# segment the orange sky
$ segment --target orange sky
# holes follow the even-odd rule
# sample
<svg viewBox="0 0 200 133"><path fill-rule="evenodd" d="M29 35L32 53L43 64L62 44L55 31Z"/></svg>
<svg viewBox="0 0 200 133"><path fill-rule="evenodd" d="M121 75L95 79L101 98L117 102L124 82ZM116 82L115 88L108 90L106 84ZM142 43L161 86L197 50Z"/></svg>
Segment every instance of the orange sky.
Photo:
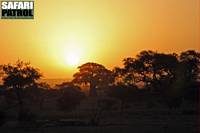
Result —
<svg viewBox="0 0 200 133"><path fill-rule="evenodd" d="M70 78L75 71L75 67L71 66L66 63L66 57L70 51L75 53L79 56L80 60L79 64L91 61L101 63L110 68L121 64L122 58L129 56L133 56L140 51L146 49L157 50L163 52L178 52L190 49L200 50L200 0L61 0L57 1L44 0L40 1L35 1L35 20L0 20L0 64L11 62L12 63L19 59L30 61L32 65L40 69L46 78Z"/></svg>

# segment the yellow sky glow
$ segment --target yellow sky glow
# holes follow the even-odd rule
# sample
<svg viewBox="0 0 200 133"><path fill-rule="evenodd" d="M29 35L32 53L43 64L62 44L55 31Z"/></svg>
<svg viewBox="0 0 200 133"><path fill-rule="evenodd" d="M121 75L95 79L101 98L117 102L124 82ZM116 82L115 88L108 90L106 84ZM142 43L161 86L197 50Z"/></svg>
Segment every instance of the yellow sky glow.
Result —
<svg viewBox="0 0 200 133"><path fill-rule="evenodd" d="M200 50L200 0L63 0L55 1L43 0L41 1L35 1L35 20L0 20L0 63L2 64L11 62L12 63L19 59L30 61L32 65L40 69L46 78L71 78L72 74L76 71L76 67L81 64L89 61L96 62L103 64L109 68L120 65L123 58L130 56L133 56L140 51L149 49L164 52L179 52L189 49Z"/></svg>

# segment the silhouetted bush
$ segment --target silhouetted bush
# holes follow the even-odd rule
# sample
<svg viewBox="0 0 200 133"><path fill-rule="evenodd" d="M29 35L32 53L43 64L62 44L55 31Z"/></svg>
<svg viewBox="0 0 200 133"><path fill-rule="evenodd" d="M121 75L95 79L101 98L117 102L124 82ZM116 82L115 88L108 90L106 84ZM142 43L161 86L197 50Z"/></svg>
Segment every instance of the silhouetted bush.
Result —
<svg viewBox="0 0 200 133"><path fill-rule="evenodd" d="M128 86L121 84L117 84L119 85L114 85L110 87L110 88L107 92L108 96L115 98L119 100L120 100L120 112L123 113L124 108L126 104L133 101L134 97L134 96L136 93L136 91L137 87L135 86Z"/></svg>
<svg viewBox="0 0 200 133"><path fill-rule="evenodd" d="M85 94L80 90L80 88L71 84L67 86L63 86L63 88L60 88L61 95L59 99L58 100L58 104L60 108L60 109L64 110L68 110L68 111L73 109L74 108L78 105L80 104L81 100L83 100L85 98Z"/></svg>
<svg viewBox="0 0 200 133"><path fill-rule="evenodd" d="M101 123L101 119L105 118L104 117L104 114L109 112L109 111L113 109L113 106L117 104L117 101L115 99L107 97L103 97L105 98L101 98L97 100L96 105L97 108L96 109L93 116L92 117L90 121L90 124L93 126L97 126Z"/></svg>
<svg viewBox="0 0 200 133"><path fill-rule="evenodd" d="M115 85L111 86L107 93L109 97L110 96L120 100L124 102L127 102L132 100L134 95L136 92L137 87L133 86L128 86L121 84L117 85Z"/></svg>

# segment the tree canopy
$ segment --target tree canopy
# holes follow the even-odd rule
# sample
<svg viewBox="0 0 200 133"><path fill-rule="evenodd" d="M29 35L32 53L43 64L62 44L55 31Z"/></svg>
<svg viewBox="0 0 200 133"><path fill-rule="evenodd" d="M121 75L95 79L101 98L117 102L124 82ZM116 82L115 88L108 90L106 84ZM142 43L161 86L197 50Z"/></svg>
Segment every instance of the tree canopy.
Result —
<svg viewBox="0 0 200 133"><path fill-rule="evenodd" d="M30 63L28 63L18 60L15 65L11 64L3 65L1 66L1 70L3 78L3 84L5 87L12 88L17 87L22 89L28 86L34 85L36 82L36 81L40 79L42 75L40 74L39 70L31 66L30 67Z"/></svg>
<svg viewBox="0 0 200 133"><path fill-rule="evenodd" d="M73 77L74 77L73 82L76 83L80 84L83 83L87 84L88 82L90 85L90 95L97 95L96 89L104 87L109 84L112 83L114 78L113 79L112 71L109 70L104 67L103 65L95 63L89 63L91 62L84 64L78 67L79 71L80 72L75 73Z"/></svg>

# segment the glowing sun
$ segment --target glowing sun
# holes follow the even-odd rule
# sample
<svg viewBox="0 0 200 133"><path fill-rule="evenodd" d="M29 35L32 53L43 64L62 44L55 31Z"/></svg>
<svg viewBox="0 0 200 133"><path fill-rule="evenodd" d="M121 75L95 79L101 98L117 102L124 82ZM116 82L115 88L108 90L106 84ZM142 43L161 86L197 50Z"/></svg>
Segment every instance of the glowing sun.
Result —
<svg viewBox="0 0 200 133"><path fill-rule="evenodd" d="M77 66L79 64L80 58L79 54L73 51L71 51L67 53L66 58L66 63L71 66Z"/></svg>

